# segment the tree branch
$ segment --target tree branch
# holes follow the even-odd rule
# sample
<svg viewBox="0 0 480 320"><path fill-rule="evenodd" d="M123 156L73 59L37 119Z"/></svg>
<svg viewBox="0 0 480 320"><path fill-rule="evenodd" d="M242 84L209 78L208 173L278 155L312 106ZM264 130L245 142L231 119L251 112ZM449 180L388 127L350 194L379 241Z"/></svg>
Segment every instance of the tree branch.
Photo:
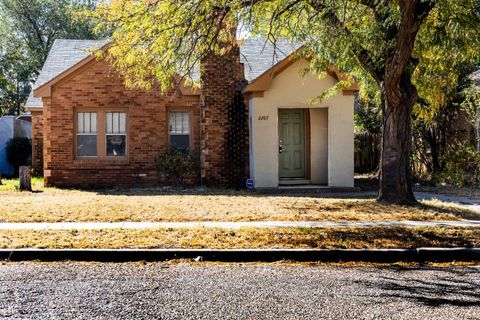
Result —
<svg viewBox="0 0 480 320"><path fill-rule="evenodd" d="M343 25L337 15L332 8L326 6L322 0L314 0L309 3L315 11L323 14L323 16L332 27L344 33L351 38L351 43L353 43L355 47L355 52L353 52L361 66L370 73L373 78L379 83L383 80L383 70L379 69L375 64L368 51L362 46L355 41L355 37L350 30Z"/></svg>

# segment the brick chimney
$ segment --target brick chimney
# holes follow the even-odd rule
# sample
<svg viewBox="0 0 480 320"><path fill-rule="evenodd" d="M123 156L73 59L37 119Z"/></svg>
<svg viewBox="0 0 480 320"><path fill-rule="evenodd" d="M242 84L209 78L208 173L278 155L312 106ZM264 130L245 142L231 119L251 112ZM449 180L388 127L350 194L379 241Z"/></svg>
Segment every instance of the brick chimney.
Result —
<svg viewBox="0 0 480 320"><path fill-rule="evenodd" d="M229 171L227 163L226 142L226 136L230 127L229 118L229 109L233 102L236 94L244 78L244 71L243 66L240 62L240 50L238 46L234 44L227 52L222 55L216 55L212 54L208 56L202 61L201 67L202 73L201 78L202 84L201 109L201 171L202 183L209 185L229 185ZM231 33L235 44L236 44L236 29L232 28Z"/></svg>

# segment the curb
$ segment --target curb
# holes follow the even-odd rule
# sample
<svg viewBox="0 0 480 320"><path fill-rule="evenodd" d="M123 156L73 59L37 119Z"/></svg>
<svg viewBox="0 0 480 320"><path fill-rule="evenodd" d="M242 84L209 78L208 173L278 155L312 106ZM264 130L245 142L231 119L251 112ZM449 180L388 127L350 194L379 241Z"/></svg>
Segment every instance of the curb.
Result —
<svg viewBox="0 0 480 320"><path fill-rule="evenodd" d="M49 262L70 260L72 261L107 262L161 261L176 259L190 259L221 262L271 262L285 260L304 262L341 262L354 261L388 263L395 262L442 262L465 261L480 261L480 248L418 248L416 249L285 249L160 249L0 249L0 260L13 261L31 261L36 260Z"/></svg>

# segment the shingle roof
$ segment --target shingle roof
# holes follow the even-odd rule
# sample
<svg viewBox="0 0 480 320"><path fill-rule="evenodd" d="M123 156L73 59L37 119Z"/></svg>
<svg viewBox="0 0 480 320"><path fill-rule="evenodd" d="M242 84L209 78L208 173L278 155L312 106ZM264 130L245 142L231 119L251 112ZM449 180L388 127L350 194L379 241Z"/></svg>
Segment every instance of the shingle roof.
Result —
<svg viewBox="0 0 480 320"><path fill-rule="evenodd" d="M61 39L55 41L35 84L34 89L51 80L64 71L70 68L85 58L93 51L101 47L107 43L107 40L69 40ZM278 41L275 46L272 43L259 38L253 39L245 39L240 48L241 55L240 60L244 64L246 80L250 82L254 80L263 73L298 49L299 45L293 45L283 39ZM33 96L33 89L26 103L26 107L42 107L42 100Z"/></svg>
<svg viewBox="0 0 480 320"><path fill-rule="evenodd" d="M301 46L295 45L284 39L278 40L275 45L261 38L256 38L254 39L246 39L240 48L240 59L243 64L244 62L245 76L246 80L250 82L254 80L276 64L291 54Z"/></svg>
<svg viewBox="0 0 480 320"><path fill-rule="evenodd" d="M38 87L54 78L59 74L68 69L82 60L89 55L91 51L99 48L108 42L105 40L71 40L59 39L54 42L41 71L35 83L34 88ZM26 102L26 107L42 107L42 100L33 96L33 89Z"/></svg>

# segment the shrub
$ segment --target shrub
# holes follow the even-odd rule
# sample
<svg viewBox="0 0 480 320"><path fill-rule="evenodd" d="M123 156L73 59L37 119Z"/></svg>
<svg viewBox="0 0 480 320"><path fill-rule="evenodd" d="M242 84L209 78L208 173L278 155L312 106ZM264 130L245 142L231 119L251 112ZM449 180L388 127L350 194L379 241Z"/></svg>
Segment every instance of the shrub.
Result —
<svg viewBox="0 0 480 320"><path fill-rule="evenodd" d="M6 146L7 158L10 163L17 170L19 166L30 165L31 163L32 150L31 139L24 137L16 137L9 140Z"/></svg>
<svg viewBox="0 0 480 320"><path fill-rule="evenodd" d="M461 187L470 186L476 187L480 186L480 154L470 145L466 144L462 144L448 151L444 158L445 168L442 173L438 175L436 180Z"/></svg>
<svg viewBox="0 0 480 320"><path fill-rule="evenodd" d="M156 169L162 176L168 180L177 184L178 185L183 183L185 178L193 175L197 172L198 168L198 157L195 156L172 146L162 151L156 156L155 163Z"/></svg>

